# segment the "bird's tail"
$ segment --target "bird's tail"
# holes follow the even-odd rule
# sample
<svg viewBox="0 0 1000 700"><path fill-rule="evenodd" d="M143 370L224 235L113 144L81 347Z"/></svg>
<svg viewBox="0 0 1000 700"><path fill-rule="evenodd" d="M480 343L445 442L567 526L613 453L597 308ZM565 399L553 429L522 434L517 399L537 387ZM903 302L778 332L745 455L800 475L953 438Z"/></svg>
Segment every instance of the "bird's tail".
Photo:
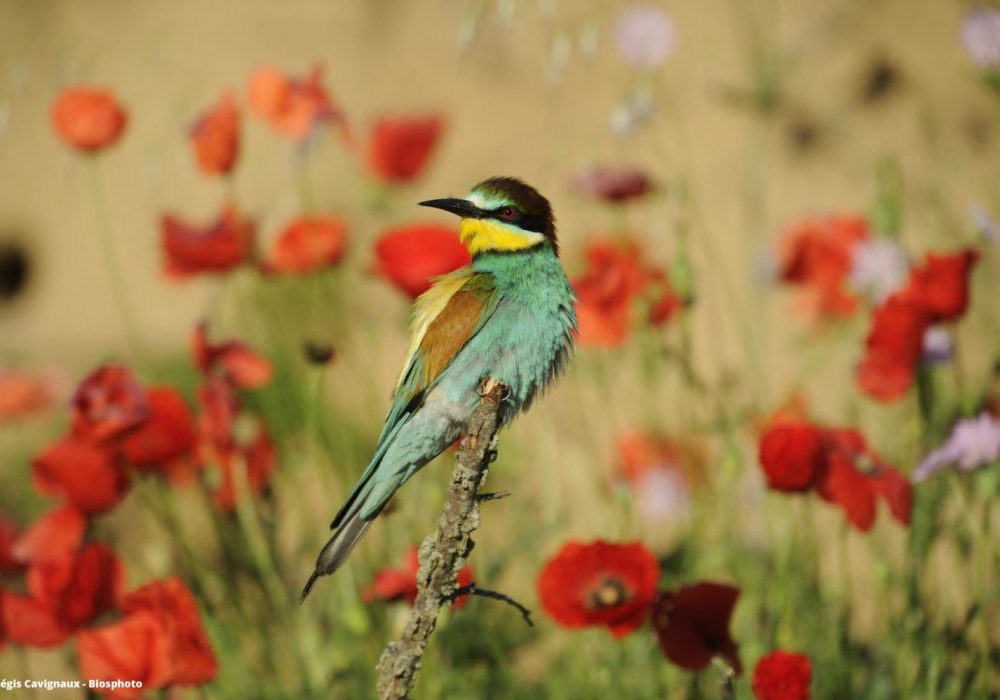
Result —
<svg viewBox="0 0 1000 700"><path fill-rule="evenodd" d="M404 470L382 475L376 480L378 472L384 472L382 460L387 444L383 436L375 456L365 470L351 494L334 518L330 526L336 530L318 555L315 567L300 596L300 603L306 598L319 577L332 574L344 563L350 553L395 492L412 472Z"/></svg>
<svg viewBox="0 0 1000 700"><path fill-rule="evenodd" d="M318 556L315 568L298 599L300 603L307 597L318 578L335 572L346 560L348 556L358 542L365 533L378 513L373 514L370 518L362 518L360 509L347 518L328 541Z"/></svg>

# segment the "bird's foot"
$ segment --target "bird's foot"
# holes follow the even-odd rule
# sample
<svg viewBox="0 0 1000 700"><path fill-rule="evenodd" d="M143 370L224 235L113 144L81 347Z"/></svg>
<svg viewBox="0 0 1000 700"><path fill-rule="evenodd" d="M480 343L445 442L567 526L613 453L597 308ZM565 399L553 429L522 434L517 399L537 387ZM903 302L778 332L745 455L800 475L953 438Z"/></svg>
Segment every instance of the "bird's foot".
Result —
<svg viewBox="0 0 1000 700"><path fill-rule="evenodd" d="M496 403L500 403L510 397L510 387L505 383L488 377L482 381L479 387L478 392L481 397L485 399L489 399Z"/></svg>

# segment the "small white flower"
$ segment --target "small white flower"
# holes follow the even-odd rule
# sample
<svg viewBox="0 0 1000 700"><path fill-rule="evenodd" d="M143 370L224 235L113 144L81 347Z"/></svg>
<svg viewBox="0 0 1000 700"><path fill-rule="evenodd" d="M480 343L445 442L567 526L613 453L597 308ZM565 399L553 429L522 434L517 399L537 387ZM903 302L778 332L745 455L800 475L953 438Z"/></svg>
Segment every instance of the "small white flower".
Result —
<svg viewBox="0 0 1000 700"><path fill-rule="evenodd" d="M904 283L908 274L909 266L905 251L893 240L880 237L861 241L853 246L851 252L851 264L848 281L850 285L856 292L868 295L876 305L881 302Z"/></svg>

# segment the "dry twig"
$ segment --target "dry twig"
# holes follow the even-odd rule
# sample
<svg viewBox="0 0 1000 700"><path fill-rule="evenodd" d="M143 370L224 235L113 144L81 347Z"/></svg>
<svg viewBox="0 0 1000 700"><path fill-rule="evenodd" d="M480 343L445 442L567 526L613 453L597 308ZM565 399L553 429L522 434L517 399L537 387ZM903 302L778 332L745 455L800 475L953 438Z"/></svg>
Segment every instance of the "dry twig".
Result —
<svg viewBox="0 0 1000 700"><path fill-rule="evenodd" d="M471 535L479 525L479 499L477 495L495 455L499 425L498 409L508 390L502 384L488 379L483 385L481 402L470 422L468 432L461 444L447 500L435 532L424 540L420 548L420 568L417 576L418 594L401 639L388 645L379 660L377 688L379 697L383 700L406 698L414 684L424 650L434 629L441 606L452 599L457 588L456 577L474 547Z"/></svg>
<svg viewBox="0 0 1000 700"><path fill-rule="evenodd" d="M722 696L724 700L735 700L736 696L734 684L735 674L735 670L724 660L720 657L716 656L712 660L713 665L719 673L719 685Z"/></svg>

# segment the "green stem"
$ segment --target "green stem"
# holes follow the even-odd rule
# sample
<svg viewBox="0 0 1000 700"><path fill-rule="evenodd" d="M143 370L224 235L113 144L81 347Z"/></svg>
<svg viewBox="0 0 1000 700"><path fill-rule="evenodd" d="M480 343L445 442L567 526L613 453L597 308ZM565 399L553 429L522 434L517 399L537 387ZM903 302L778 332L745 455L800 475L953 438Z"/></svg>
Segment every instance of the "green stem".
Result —
<svg viewBox="0 0 1000 700"><path fill-rule="evenodd" d="M125 278L115 242L102 181L96 159L91 159L88 170L90 193L95 212L96 220L97 244L101 252L112 293L125 329L131 351L136 360L144 363L145 351L141 341L135 314L130 304Z"/></svg>
<svg viewBox="0 0 1000 700"><path fill-rule="evenodd" d="M719 674L720 678L719 683L721 693L721 697L725 700L735 700L736 696L734 684L735 671L727 662L720 657L717 656L712 658L712 663Z"/></svg>
<svg viewBox="0 0 1000 700"><path fill-rule="evenodd" d="M201 581L202 577L215 579L219 578L208 563L194 553L185 536L180 522L168 501L171 495L166 492L169 487L155 484L142 484L135 489L150 515L175 542L187 567L191 569L194 576L186 577L188 583L201 600L208 600Z"/></svg>
<svg viewBox="0 0 1000 700"><path fill-rule="evenodd" d="M991 647L989 622L990 594L988 583L989 565L987 559L990 533L982 529L976 516L964 482L959 474L953 470L949 470L950 485L960 502L960 509L966 516L969 532L974 544L974 575L975 597L978 602L980 620L981 667L982 673L981 680L984 686L984 691L988 690L990 667L990 651Z"/></svg>
<svg viewBox="0 0 1000 700"><path fill-rule="evenodd" d="M262 584L275 610L287 609L290 596L276 576L276 566L272 556L273 552L269 551L266 537L259 523L254 502L250 492L246 460L241 456L235 458L233 467L234 483L236 494L236 514L251 558L260 575Z"/></svg>
<svg viewBox="0 0 1000 700"><path fill-rule="evenodd" d="M17 667L22 673L24 678L32 678L32 673L30 667L31 654L29 654L26 648L22 646L15 646L17 658ZM31 698L39 698L40 694L38 688L33 688L30 692Z"/></svg>

